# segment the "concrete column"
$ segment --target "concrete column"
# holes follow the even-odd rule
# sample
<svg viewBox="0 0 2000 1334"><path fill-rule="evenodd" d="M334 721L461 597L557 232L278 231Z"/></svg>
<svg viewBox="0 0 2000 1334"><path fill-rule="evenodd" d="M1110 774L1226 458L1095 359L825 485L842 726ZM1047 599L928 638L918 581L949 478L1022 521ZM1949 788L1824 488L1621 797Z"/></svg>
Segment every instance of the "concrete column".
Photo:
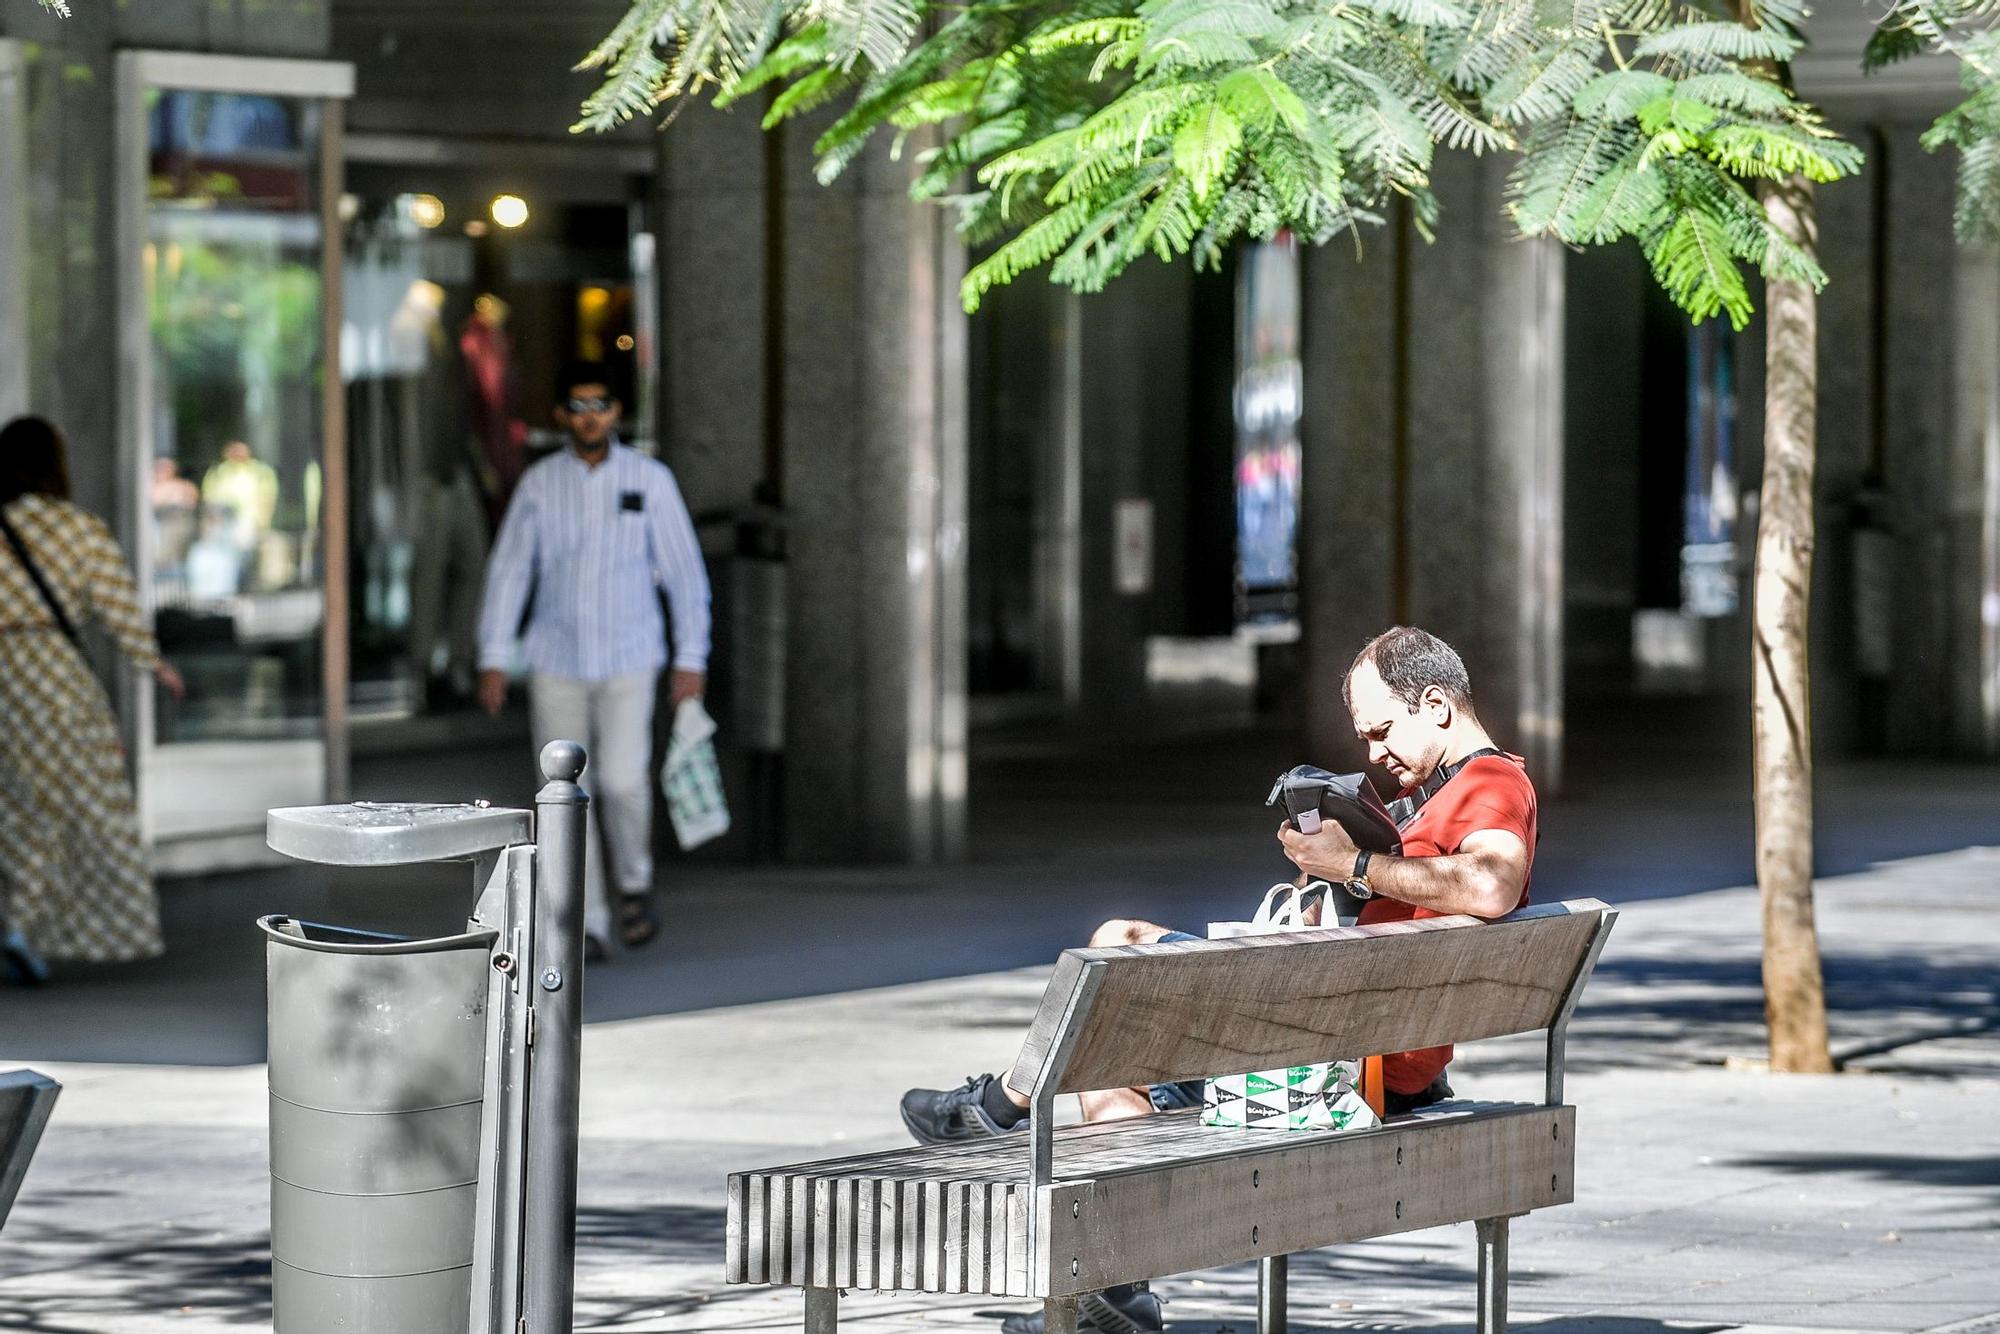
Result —
<svg viewBox="0 0 2000 1334"><path fill-rule="evenodd" d="M791 519L785 840L788 855L803 860L954 858L963 852L965 697L964 640L965 337L956 288L963 261L945 210L912 203L905 194L916 153L895 161L878 145L832 188L817 186L809 172L809 133L788 142L783 182L784 269L783 416L785 498Z"/></svg>
<svg viewBox="0 0 2000 1334"><path fill-rule="evenodd" d="M1051 420L1043 448L1043 483L1037 494L1038 518L1042 536L1037 555L1036 600L1040 638L1042 680L1056 688L1066 712L1078 709L1083 701L1082 496L1083 424L1082 403L1082 297L1065 291L1051 296L1051 346L1049 359Z"/></svg>
<svg viewBox="0 0 2000 1334"><path fill-rule="evenodd" d="M27 322L27 293L29 254L27 223L27 158L25 68L19 43L0 39L0 347L12 350L0 358L0 424L28 410Z"/></svg>
<svg viewBox="0 0 2000 1334"><path fill-rule="evenodd" d="M0 29L20 39L26 124L0 128L22 136L27 199L14 205L14 217L26 227L26 302L26 340L8 345L29 408L58 422L68 438L74 499L85 508L107 518L120 512L120 456L116 426L118 264L114 251L114 9L77 5L69 18L57 18L32 5L6 7Z"/></svg>
<svg viewBox="0 0 2000 1334"><path fill-rule="evenodd" d="M1489 718L1512 736L1542 791L1560 788L1563 747L1564 364L1564 250L1552 240L1514 241L1503 234L1490 237L1485 293L1489 317L1481 322L1484 337L1486 442L1487 546L1483 563L1487 658L1481 667L1484 696L1512 713Z"/></svg>
<svg viewBox="0 0 2000 1334"><path fill-rule="evenodd" d="M1359 262L1345 240L1308 257L1304 301L1306 375L1301 553L1309 749L1318 763L1353 764L1361 757L1337 689L1340 675L1365 639L1395 622L1418 624L1453 643L1467 659L1482 719L1501 745L1524 753L1545 791L1558 783L1562 726L1563 264L1559 250L1517 241L1500 218L1504 166L1455 156L1439 162L1435 180L1446 210L1436 243L1424 246L1400 215L1387 230L1365 235Z"/></svg>
<svg viewBox="0 0 2000 1334"><path fill-rule="evenodd" d="M1888 340L1883 465L1894 545L1893 606L1893 671L1889 681L1888 744L1893 753L1936 753L1952 743L1953 591L1964 586L1953 576L1954 540L1948 518L1953 506L1951 471L1956 340L1939 337L1939 329L1952 329L1970 296L1954 286L1960 272L1951 219L1955 167L1951 158L1922 152L1916 127L1895 127L1885 134L1886 157L1875 168L1890 173L1884 241L1888 272L1878 337Z"/></svg>
<svg viewBox="0 0 2000 1334"><path fill-rule="evenodd" d="M747 504L766 472L770 405L775 401L767 382L770 280L765 138L755 105L724 113L692 105L658 138L660 173L661 410L659 415L662 450L694 511Z"/></svg>
<svg viewBox="0 0 2000 1334"><path fill-rule="evenodd" d="M1139 263L1102 293L1080 297L1077 410L1080 433L1080 540L1076 561L1080 584L1081 715L1088 722L1110 722L1143 714L1147 707L1146 642L1152 627L1152 598L1160 580L1157 535L1164 527L1155 472L1168 460L1181 460L1189 424L1188 365L1190 275L1186 267ZM1148 588L1141 592L1118 587L1117 508L1126 501L1152 504L1155 541Z"/></svg>
<svg viewBox="0 0 2000 1334"><path fill-rule="evenodd" d="M1306 750L1311 762L1339 770L1356 768L1364 759L1340 696L1339 679L1361 644L1404 614L1395 589L1399 480L1408 431L1402 378L1407 352L1401 295L1411 237L1388 229L1368 235L1359 258L1346 237L1304 254L1302 292L1302 353L1304 380L1299 544Z"/></svg>
<svg viewBox="0 0 2000 1334"><path fill-rule="evenodd" d="M1948 591L1951 603L1951 751L1986 756L2000 754L2000 258L1988 247L1960 250L1954 287L1957 297L1954 340L1954 426L1950 443L1948 532L1952 551Z"/></svg>

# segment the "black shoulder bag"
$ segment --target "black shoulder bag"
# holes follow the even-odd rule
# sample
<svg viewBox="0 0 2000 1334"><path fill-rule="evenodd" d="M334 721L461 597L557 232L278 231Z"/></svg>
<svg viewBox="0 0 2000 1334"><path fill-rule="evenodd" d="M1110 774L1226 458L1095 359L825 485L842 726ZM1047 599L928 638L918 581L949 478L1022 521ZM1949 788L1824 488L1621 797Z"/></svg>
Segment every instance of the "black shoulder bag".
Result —
<svg viewBox="0 0 2000 1334"><path fill-rule="evenodd" d="M83 647L76 629L18 532L0 509L0 530L17 559L29 576L62 633L82 653Z"/></svg>

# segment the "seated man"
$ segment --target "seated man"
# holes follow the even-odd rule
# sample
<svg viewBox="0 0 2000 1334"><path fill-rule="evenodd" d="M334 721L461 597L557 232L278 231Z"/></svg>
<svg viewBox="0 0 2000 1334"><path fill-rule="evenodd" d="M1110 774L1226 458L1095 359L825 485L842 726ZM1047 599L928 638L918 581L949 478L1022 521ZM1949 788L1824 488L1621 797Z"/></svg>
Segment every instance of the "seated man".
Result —
<svg viewBox="0 0 2000 1334"><path fill-rule="evenodd" d="M1361 853L1337 821L1326 820L1317 834L1301 834L1287 822L1277 833L1285 852L1304 875L1344 884L1364 901L1359 921L1368 924L1459 914L1497 919L1526 903L1537 824L1537 797L1519 758L1497 750L1475 714L1466 667L1453 648L1421 629L1397 626L1370 641L1357 656L1343 681L1343 695L1371 763L1383 766L1403 788L1391 809L1401 829L1402 854L1394 856ZM952 1090L913 1089L901 1099L902 1120L921 1143L946 1143L1013 1132L1028 1121L1028 1096L986 1073ZM1452 1095L1443 1073L1453 1050L1448 1046L1390 1055L1383 1060L1387 1112L1395 1116ZM1121 1334L1163 1329L1158 1300L1142 1282L1088 1295L1080 1305L1080 1326ZM1080 1098L1086 1121L1108 1120L1201 1105L1202 1085L1190 1083L1084 1093ZM1089 941L1092 948L1199 938L1140 920L1113 920L1100 926ZM1041 1334L1042 1316L1010 1316L1003 1334Z"/></svg>

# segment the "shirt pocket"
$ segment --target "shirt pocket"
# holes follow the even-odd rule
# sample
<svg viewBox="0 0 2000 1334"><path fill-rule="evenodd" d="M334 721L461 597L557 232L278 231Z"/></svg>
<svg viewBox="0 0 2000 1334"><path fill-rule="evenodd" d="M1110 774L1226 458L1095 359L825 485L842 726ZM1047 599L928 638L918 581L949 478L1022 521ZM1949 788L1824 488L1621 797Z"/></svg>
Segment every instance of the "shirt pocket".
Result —
<svg viewBox="0 0 2000 1334"><path fill-rule="evenodd" d="M606 530L611 551L622 562L643 562L647 557L650 538L647 512L620 507L615 508Z"/></svg>

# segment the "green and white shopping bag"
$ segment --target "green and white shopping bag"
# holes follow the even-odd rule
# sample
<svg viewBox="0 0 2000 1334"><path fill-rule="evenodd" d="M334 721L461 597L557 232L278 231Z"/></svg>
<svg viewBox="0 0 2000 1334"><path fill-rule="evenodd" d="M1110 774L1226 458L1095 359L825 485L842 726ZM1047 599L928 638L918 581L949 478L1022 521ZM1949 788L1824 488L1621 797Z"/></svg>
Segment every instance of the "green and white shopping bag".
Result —
<svg viewBox="0 0 2000 1334"><path fill-rule="evenodd" d="M725 833L732 823L722 785L714 739L716 724L698 698L685 699L676 710L667 753L660 776L677 842L688 851Z"/></svg>
<svg viewBox="0 0 2000 1334"><path fill-rule="evenodd" d="M1381 1124L1361 1093L1362 1061L1338 1060L1277 1069L1211 1077L1205 1084L1202 1124L1216 1127L1297 1130L1363 1129ZM1323 881L1302 888L1286 883L1274 884L1250 922L1210 922L1209 938L1219 939L1313 929L1303 923L1302 895L1314 888L1326 889Z"/></svg>

